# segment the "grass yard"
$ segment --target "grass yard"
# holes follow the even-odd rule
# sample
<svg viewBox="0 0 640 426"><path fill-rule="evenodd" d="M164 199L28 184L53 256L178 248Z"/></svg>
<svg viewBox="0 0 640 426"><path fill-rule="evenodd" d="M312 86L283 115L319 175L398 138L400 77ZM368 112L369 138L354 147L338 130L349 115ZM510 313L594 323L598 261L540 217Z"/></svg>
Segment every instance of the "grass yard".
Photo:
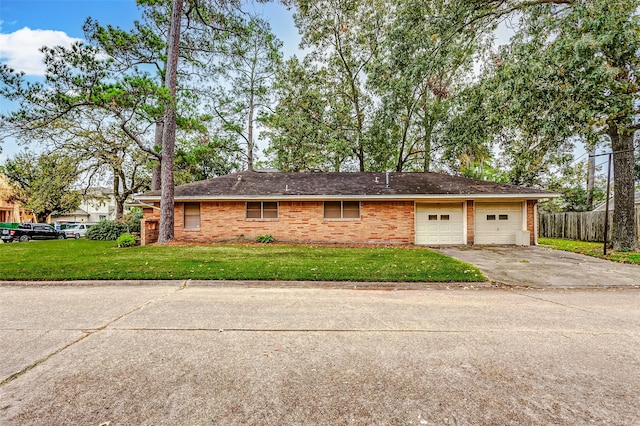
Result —
<svg viewBox="0 0 640 426"><path fill-rule="evenodd" d="M226 280L275 280L411 282L477 282L487 280L477 268L427 249L418 247L370 247L358 248L331 246L231 244L211 245L153 245L129 248L115 248L115 242L92 241L82 239L0 244L0 280L41 280L195 279Z"/></svg>
<svg viewBox="0 0 640 426"><path fill-rule="evenodd" d="M578 253L613 261L636 264L640 264L640 252L613 252L608 249L606 258L603 254L603 243L550 238L539 238L539 245L555 249Z"/></svg>

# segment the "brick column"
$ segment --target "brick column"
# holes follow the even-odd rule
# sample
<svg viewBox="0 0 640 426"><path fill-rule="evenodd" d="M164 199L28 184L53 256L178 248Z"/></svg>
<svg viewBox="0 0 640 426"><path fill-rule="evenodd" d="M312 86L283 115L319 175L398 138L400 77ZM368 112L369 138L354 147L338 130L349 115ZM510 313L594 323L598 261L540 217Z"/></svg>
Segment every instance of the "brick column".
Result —
<svg viewBox="0 0 640 426"><path fill-rule="evenodd" d="M537 227L536 218L537 200L527 200L527 207L526 211L527 217L527 229L530 234L530 245L537 245L538 231Z"/></svg>
<svg viewBox="0 0 640 426"><path fill-rule="evenodd" d="M475 217L474 200L466 200L467 212L467 245L473 245L475 240Z"/></svg>
<svg viewBox="0 0 640 426"><path fill-rule="evenodd" d="M155 219L143 219L141 222L141 239L140 241L141 245L151 244L157 242L159 233L158 224L159 226L159 220Z"/></svg>

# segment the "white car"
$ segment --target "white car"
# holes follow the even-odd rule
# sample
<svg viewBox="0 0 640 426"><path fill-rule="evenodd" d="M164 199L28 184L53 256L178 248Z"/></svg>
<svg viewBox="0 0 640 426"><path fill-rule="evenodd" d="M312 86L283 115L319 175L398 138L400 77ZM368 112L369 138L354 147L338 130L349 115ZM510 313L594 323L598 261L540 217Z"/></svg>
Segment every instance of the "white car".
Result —
<svg viewBox="0 0 640 426"><path fill-rule="evenodd" d="M65 234L66 238L73 238L77 239L85 236L86 232L93 224L86 224L82 223L80 224L76 224L70 225L63 230Z"/></svg>

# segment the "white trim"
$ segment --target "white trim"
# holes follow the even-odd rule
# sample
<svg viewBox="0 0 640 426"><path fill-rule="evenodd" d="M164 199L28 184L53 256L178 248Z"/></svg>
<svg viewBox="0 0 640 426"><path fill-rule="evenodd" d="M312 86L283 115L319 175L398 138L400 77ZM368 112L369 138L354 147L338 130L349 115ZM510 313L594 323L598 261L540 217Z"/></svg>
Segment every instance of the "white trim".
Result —
<svg viewBox="0 0 640 426"><path fill-rule="evenodd" d="M173 201L178 202L205 201L272 201L276 200L281 201L322 201L333 200L374 201L378 200L409 201L450 201L479 200L494 201L507 200L515 202L535 199L554 198L560 195L556 193L525 193L523 194L413 194L391 195L287 195L283 194L273 195L235 195L231 196L227 195L215 196L176 196ZM134 199L140 201L156 202L160 201L160 196L148 196L150 197L139 196Z"/></svg>
<svg viewBox="0 0 640 426"><path fill-rule="evenodd" d="M523 202L522 203L522 230L525 231L527 230L527 202L525 201Z"/></svg>
<svg viewBox="0 0 640 426"><path fill-rule="evenodd" d="M538 246L538 238L539 232L538 225L539 221L538 212L538 203L535 203L533 207L533 223L534 241L534 245Z"/></svg>
<svg viewBox="0 0 640 426"><path fill-rule="evenodd" d="M417 244L417 231L418 233L417 224L418 220L417 211L417 203L414 202L413 204L414 208L414 244L418 245Z"/></svg>

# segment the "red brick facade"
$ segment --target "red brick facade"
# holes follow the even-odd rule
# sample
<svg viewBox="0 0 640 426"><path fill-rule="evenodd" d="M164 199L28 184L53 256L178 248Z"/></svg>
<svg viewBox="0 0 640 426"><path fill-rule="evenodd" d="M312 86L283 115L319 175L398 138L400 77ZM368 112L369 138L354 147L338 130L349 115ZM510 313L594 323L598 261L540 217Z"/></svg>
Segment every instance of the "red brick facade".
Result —
<svg viewBox="0 0 640 426"><path fill-rule="evenodd" d="M253 240L260 235L272 235L277 241L335 243L411 244L415 242L415 203L411 201L361 201L360 206L360 219L324 219L324 201L279 201L277 219L246 219L246 205L244 201L204 201L200 204L200 228L184 229L184 202L175 202L175 240L182 241L213 242L218 241ZM157 242L159 223L159 209L145 208L141 234L142 244ZM537 245L536 208L537 202L529 199L526 203L526 227L530 234L530 244ZM475 204L473 200L466 200L466 243L473 246L475 238Z"/></svg>
<svg viewBox="0 0 640 426"><path fill-rule="evenodd" d="M179 241L204 241L253 240L260 235L272 235L277 241L337 243L414 243L414 203L410 201L361 201L360 206L360 219L324 219L323 201L282 201L278 203L278 219L246 219L246 202L221 201L200 203L200 229L184 229L184 203L175 203L175 239ZM145 211L142 240L144 244L157 241L157 221L159 217L159 211L150 209Z"/></svg>

